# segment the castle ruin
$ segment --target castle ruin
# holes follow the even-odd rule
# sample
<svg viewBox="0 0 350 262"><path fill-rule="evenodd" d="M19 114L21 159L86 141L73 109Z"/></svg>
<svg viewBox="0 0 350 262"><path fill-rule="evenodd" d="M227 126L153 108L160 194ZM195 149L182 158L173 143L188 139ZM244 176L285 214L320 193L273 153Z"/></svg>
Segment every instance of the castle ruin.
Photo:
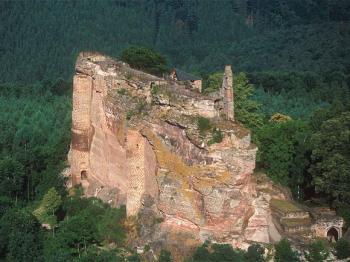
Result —
<svg viewBox="0 0 350 262"><path fill-rule="evenodd" d="M234 117L234 105L233 76L231 66L226 65L222 85L218 93L207 95L201 94L178 81L170 81L130 68L127 64L97 53L84 52L79 55L76 64L73 86L72 139L69 155L70 171L69 178L71 186L82 184L86 195L100 198L114 206L126 205L127 216L137 216L142 218L140 223L152 222L143 225L140 240L141 244L147 244L151 241L164 241L169 245L183 247L183 239L191 239L194 246L206 240L232 244L237 247L241 247L251 242L269 243L280 239L280 234L271 219L272 215L269 203L271 196L258 193L253 173L257 148L251 141L250 132L237 122ZM211 128L205 131L198 130L198 118L207 118ZM214 131L219 132L223 138L219 141L213 141ZM159 220L163 222L152 223Z"/></svg>

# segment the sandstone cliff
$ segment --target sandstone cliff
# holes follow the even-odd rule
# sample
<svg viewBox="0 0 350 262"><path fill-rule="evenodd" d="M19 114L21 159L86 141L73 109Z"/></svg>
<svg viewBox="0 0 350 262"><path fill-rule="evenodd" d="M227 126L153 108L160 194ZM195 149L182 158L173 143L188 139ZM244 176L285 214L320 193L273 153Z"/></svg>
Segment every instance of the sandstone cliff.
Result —
<svg viewBox="0 0 350 262"><path fill-rule="evenodd" d="M130 68L127 64L96 53L81 53L76 63L73 92L72 141L69 157L70 167L70 181L72 185L82 184L87 195L99 197L115 206L126 205L128 216L140 217L141 225L139 244L143 245L151 241L158 241L173 245L188 245L208 239L213 241L230 243L238 247L250 241L269 242L271 233L276 229L269 223L270 217L268 203L257 195L252 175L255 165L256 148L251 142L250 132L234 121L233 106L232 72L230 66L226 66L222 89L217 93L207 97L185 85L153 76ZM197 123L200 116L209 120L209 130L200 130Z"/></svg>

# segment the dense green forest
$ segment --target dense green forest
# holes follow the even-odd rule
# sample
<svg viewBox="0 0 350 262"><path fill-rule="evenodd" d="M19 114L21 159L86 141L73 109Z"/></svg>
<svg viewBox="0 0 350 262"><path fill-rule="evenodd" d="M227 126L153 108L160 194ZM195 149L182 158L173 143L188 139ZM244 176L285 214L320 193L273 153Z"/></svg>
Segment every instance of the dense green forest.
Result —
<svg viewBox="0 0 350 262"><path fill-rule="evenodd" d="M81 198L80 188L67 192L61 175L70 143L71 83L75 59L80 51L94 50L124 59L122 51L131 46L143 46L160 52L155 57L164 64L153 72L159 73L174 66L202 76L206 93L218 89L223 66L228 63L233 65L237 119L252 130L254 142L259 146L257 171L267 173L274 181L290 188L296 200L312 205L329 205L350 221L350 0L169 0L41 1L0 1L0 238L0 260L13 261L140 261L139 257L128 246L128 235L131 231L123 208L117 209L111 208L96 199ZM196 250L190 261L215 261L229 257L234 261L262 261L260 246L253 246L246 253L227 246L205 244ZM285 240L276 245L281 261L299 261L296 255ZM316 258L308 261L322 261L319 257L325 247L318 242L310 246ZM346 242L339 242L338 257L349 256L350 245ZM163 249L159 261L171 261L171 255ZM46 230L39 225L46 224Z"/></svg>
<svg viewBox="0 0 350 262"><path fill-rule="evenodd" d="M0 1L0 64L1 82L16 81L33 81L61 77L65 79L71 78L74 60L81 50L94 50L116 56L128 45L140 45L154 48L167 56L171 65L196 72L206 73L222 69L222 64L231 63L237 71L308 71L326 73L336 72L349 73L350 3L346 0L224 0L220 1L204 0L197 1L177 0L117 0L95 1L43 1L29 0L25 1Z"/></svg>

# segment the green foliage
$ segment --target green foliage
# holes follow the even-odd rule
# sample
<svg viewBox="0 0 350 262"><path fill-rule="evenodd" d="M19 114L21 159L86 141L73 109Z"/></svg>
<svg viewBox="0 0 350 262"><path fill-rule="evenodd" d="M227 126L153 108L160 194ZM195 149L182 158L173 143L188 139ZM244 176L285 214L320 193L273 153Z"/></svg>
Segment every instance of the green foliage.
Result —
<svg viewBox="0 0 350 262"><path fill-rule="evenodd" d="M250 128L256 128L260 127L263 123L263 115L259 112L260 108L260 104L254 100L252 98L255 89L253 85L249 83L249 81L245 73L242 72L234 76L234 84L233 82L234 90L234 96L235 106L234 110L236 119L245 125ZM218 90L221 87L223 74L221 73L214 73L209 75L206 86L204 88L204 93L207 93Z"/></svg>
<svg viewBox="0 0 350 262"><path fill-rule="evenodd" d="M3 159L0 159L0 192L1 196L4 196L16 198L22 195L22 192L25 181L25 173L24 166L18 161L6 155Z"/></svg>
<svg viewBox="0 0 350 262"><path fill-rule="evenodd" d="M282 239L281 241L276 244L275 245L275 254L274 261L279 262L299 262L300 260L296 251L293 251L289 242L287 239Z"/></svg>
<svg viewBox="0 0 350 262"><path fill-rule="evenodd" d="M53 228L57 225L57 219L55 215L55 213L58 209L62 203L62 201L61 197L57 192L55 188L51 188L44 196L40 204L40 205L33 213L41 224L45 223L48 224Z"/></svg>
<svg viewBox="0 0 350 262"><path fill-rule="evenodd" d="M123 244L125 237L125 231L122 222L125 217L125 208L118 209L114 209L105 204L100 200L93 198L90 199L74 196L66 199L63 208L66 214L65 219L58 224L55 236L47 239L44 248L44 253L45 259L51 261L56 259L64 254L67 260L71 260L84 255L94 256L94 252L91 248L96 245L106 245L114 243L119 246Z"/></svg>
<svg viewBox="0 0 350 262"><path fill-rule="evenodd" d="M222 142L223 138L223 134L221 130L219 128L215 128L215 126L212 130L212 137L209 141L208 144L210 145L215 143L219 143Z"/></svg>
<svg viewBox="0 0 350 262"><path fill-rule="evenodd" d="M166 65L167 63L165 57L151 49L143 47L130 47L122 51L120 59L128 63L131 67L156 75L160 75L167 71Z"/></svg>
<svg viewBox="0 0 350 262"><path fill-rule="evenodd" d="M254 92L254 86L249 83L247 76L243 73L239 73L234 79L234 84L233 82L234 89L235 109L235 118L246 126L250 128L257 128L262 126L263 122L263 115L259 112L260 104L251 98Z"/></svg>
<svg viewBox="0 0 350 262"><path fill-rule="evenodd" d="M59 174L64 167L63 162L66 158L69 147L70 139L71 109L70 98L64 95L60 96L53 96L50 89L50 83L47 83L48 87L42 84L27 86L9 85L1 86L0 105L1 114L0 121L2 128L0 135L0 176L5 175L10 179L2 180L2 183L7 183L7 191L13 198L16 194L19 200L31 200L35 198L41 199L46 192L52 187L56 187L62 195L65 191L63 178Z"/></svg>
<svg viewBox="0 0 350 262"><path fill-rule="evenodd" d="M265 261L264 256L264 249L261 245L257 244L251 244L253 245L249 246L247 252L244 256L247 262L263 262Z"/></svg>
<svg viewBox="0 0 350 262"><path fill-rule="evenodd" d="M135 115L134 111L128 111L126 115L126 119L129 120L133 117L134 113Z"/></svg>
<svg viewBox="0 0 350 262"><path fill-rule="evenodd" d="M326 242L323 240L317 240L313 242L310 245L308 249L308 253L306 254L305 255L306 260L310 262L321 262L326 260L329 255L329 249Z"/></svg>
<svg viewBox="0 0 350 262"><path fill-rule="evenodd" d="M207 132L212 128L212 126L209 119L208 119L204 117L198 117L197 120L197 126L201 134L203 135Z"/></svg>
<svg viewBox="0 0 350 262"><path fill-rule="evenodd" d="M246 261L244 257L244 255L242 251L233 249L231 245L227 244L212 244L204 243L203 245L198 247L195 252L193 256L190 260L192 262L214 262L219 261L226 262L242 262Z"/></svg>
<svg viewBox="0 0 350 262"><path fill-rule="evenodd" d="M125 88L121 88L117 90L117 93L120 95L126 95L128 93L126 89Z"/></svg>
<svg viewBox="0 0 350 262"><path fill-rule="evenodd" d="M338 259L344 259L350 257L350 242L349 242L343 238L338 240L335 246L336 251L336 255Z"/></svg>
<svg viewBox="0 0 350 262"><path fill-rule="evenodd" d="M42 244L40 240L40 225L35 218L31 213L24 209L10 209L5 215L1 217L0 222L0 260L6 259L8 261L41 261L41 252Z"/></svg>
<svg viewBox="0 0 350 262"><path fill-rule="evenodd" d="M267 173L273 180L286 186L290 186L294 192L297 190L297 186L304 182L304 170L307 168L309 163L307 157L309 146L310 132L306 123L300 120L295 120L293 121L267 124L257 131L257 135L259 140L260 156L259 165L265 169Z"/></svg>
<svg viewBox="0 0 350 262"><path fill-rule="evenodd" d="M350 154L349 156L350 148L350 112L343 112L325 121L319 126L317 131L312 135L311 142L313 144L312 157L313 162L311 166L310 171L313 177L313 182L317 190L328 194L337 199L337 201L349 203L350 195Z"/></svg>
<svg viewBox="0 0 350 262"><path fill-rule="evenodd" d="M222 72L218 72L216 73L210 74L206 80L206 81L203 82L203 88L202 92L204 93L208 93L216 91L220 89L223 79L223 74Z"/></svg>
<svg viewBox="0 0 350 262"><path fill-rule="evenodd" d="M151 92L152 95L154 95L158 94L159 90L159 86L157 85L152 85Z"/></svg>
<svg viewBox="0 0 350 262"><path fill-rule="evenodd" d="M171 255L170 251L163 249L162 249L160 253L159 260L157 261L162 262L171 262L173 261Z"/></svg>
<svg viewBox="0 0 350 262"><path fill-rule="evenodd" d="M302 199L298 189L309 189L326 196L349 222L349 133L349 90L350 32L347 26L350 8L348 1L303 1L298 0L256 1L174 1L118 1L0 1L0 62L1 82L34 83L29 85L2 84L0 90L0 260L17 261L118 261L122 260L141 261L137 254L128 258L117 250L101 251L107 242L122 245L125 233L122 223L124 209L112 209L95 199L65 198L64 178L60 174L69 148L71 118L71 83L62 80L71 78L76 55L83 50L95 50L115 56L124 50L121 56L134 67L161 75L166 69L165 57L147 48L124 48L141 44L161 51L177 67L203 74L222 70L224 64L233 64L235 71L248 71L248 76L234 73L235 105L236 119L253 130L253 137L259 148L259 167L265 169L274 180L290 186L297 198ZM241 261L249 258L228 246L204 246L196 250L194 261ZM37 220L25 206L33 207L36 200L41 200L39 220L58 225L55 236L41 230ZM210 74L204 84L204 92L216 91L221 85L222 73ZM278 111L295 119L286 123L270 123L266 121ZM145 113L145 105L141 103L128 113L126 118ZM348 249L341 239L338 246L340 256ZM316 244L312 249L314 260L318 258L319 248ZM62 195L63 207L57 212L58 195ZM210 123L204 123L204 133L214 130ZM251 248L251 258L259 254L259 247ZM222 134L213 132L213 139L219 142ZM311 112L331 104L333 108ZM155 86L151 91L154 95L158 91ZM132 74L126 74L126 79L132 79Z"/></svg>
<svg viewBox="0 0 350 262"><path fill-rule="evenodd" d="M208 0L194 1L154 0L137 2L131 1L102 1L98 2L82 1L70 1L46 2L34 1L2 1L0 7L2 20L0 50L1 75L4 82L14 81L33 82L47 78L54 79L58 77L69 78L73 72L74 60L79 52L85 50L95 50L115 56L125 48L131 45L144 45L160 50L170 58L172 64L189 71L210 72L221 70L224 64L233 64L238 71L291 70L305 71L310 70L323 73L336 71L347 72L349 57L349 31L347 25L349 14L348 1L323 1L311 0L303 3L299 0L253 1L214 1ZM31 32L41 32L39 37ZM247 21L248 14L252 23ZM231 30L221 30L228 27ZM20 46L13 43L22 43ZM57 46L58 39L61 44Z"/></svg>
<svg viewBox="0 0 350 262"><path fill-rule="evenodd" d="M106 243L107 244L112 243L116 243L119 245L123 244L123 242L126 236L125 235L125 228L124 230L123 225L121 222L125 217L125 210L121 209L107 209L103 215L99 218L99 221L97 227L98 232L100 239L98 240L102 243Z"/></svg>

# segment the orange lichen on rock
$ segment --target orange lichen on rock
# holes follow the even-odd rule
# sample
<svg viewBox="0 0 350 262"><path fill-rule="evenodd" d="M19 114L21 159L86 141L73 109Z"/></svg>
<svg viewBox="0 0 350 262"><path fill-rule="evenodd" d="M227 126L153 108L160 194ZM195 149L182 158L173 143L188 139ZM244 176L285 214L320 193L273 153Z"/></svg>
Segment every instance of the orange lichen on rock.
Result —
<svg viewBox="0 0 350 262"><path fill-rule="evenodd" d="M78 57L74 80L72 132L72 144L69 156L71 185L82 184L86 195L98 197L115 206L125 205L128 217L143 214L152 221L152 215L156 218L162 217L162 221L158 226L150 222L147 227L157 227L158 230L142 229L138 241L144 244L151 241L155 242L166 239L171 241L182 238L187 241L196 243L208 239L215 241L240 244L259 235L263 239L269 239L269 233L264 219L268 217L265 206L261 209L256 199L255 185L251 178L255 165L256 147L251 144L250 132L234 121L233 108L232 73L231 68L226 66L222 97L205 96L174 80L170 81L132 69L127 64L99 54L86 52ZM206 137L202 136L197 123L198 118L205 118L222 131L223 139L207 145L211 135L211 129Z"/></svg>

